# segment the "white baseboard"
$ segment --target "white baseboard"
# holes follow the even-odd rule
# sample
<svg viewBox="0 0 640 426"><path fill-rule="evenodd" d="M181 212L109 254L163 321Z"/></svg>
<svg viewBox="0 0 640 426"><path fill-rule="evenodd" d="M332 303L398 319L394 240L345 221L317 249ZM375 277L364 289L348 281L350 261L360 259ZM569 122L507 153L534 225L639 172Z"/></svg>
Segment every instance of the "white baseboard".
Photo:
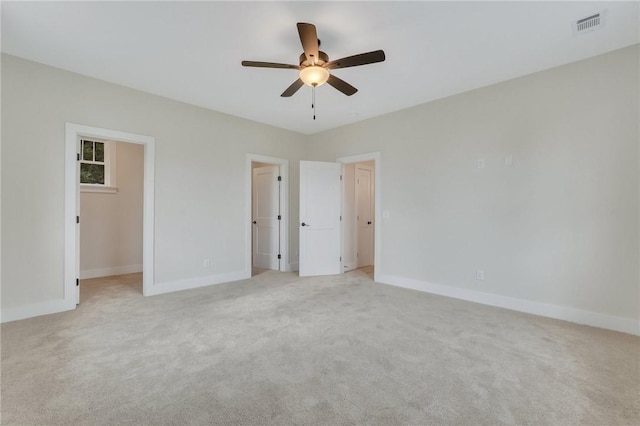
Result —
<svg viewBox="0 0 640 426"><path fill-rule="evenodd" d="M153 284L149 290L145 289L145 296L150 296L190 289L247 279L251 277L251 273L246 271L236 271L227 273L213 275L173 281Z"/></svg>
<svg viewBox="0 0 640 426"><path fill-rule="evenodd" d="M80 270L80 279L88 279L95 278L118 275L134 273L143 272L143 265L133 265L121 266L105 268L86 270Z"/></svg>
<svg viewBox="0 0 640 426"><path fill-rule="evenodd" d="M34 317L67 311L75 309L76 307L75 301L70 302L63 300L53 300L55 301L50 301L27 305L14 308L3 308L1 314L1 322L4 323Z"/></svg>
<svg viewBox="0 0 640 426"><path fill-rule="evenodd" d="M291 262L293 263L288 263L286 271L288 272L292 272L300 270L299 269L299 263L297 262Z"/></svg>
<svg viewBox="0 0 640 426"><path fill-rule="evenodd" d="M391 285L449 297L512 310L597 327L640 336L640 321L631 318L619 317L567 307L537 302L466 289L431 283L410 278L385 274L380 274L375 277L378 282Z"/></svg>

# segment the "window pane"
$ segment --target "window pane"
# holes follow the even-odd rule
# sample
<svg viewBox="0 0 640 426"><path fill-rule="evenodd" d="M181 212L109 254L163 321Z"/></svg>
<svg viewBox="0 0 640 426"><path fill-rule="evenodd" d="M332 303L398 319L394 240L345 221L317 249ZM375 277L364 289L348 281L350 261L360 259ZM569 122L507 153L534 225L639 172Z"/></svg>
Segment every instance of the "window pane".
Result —
<svg viewBox="0 0 640 426"><path fill-rule="evenodd" d="M104 165L96 164L91 164L81 163L80 168L80 183L95 184L104 184Z"/></svg>
<svg viewBox="0 0 640 426"><path fill-rule="evenodd" d="M82 155L83 160L89 161L93 161L94 160L93 155L93 142L91 141L83 141L83 157Z"/></svg>
<svg viewBox="0 0 640 426"><path fill-rule="evenodd" d="M95 161L104 162L104 143L96 142L95 143Z"/></svg>

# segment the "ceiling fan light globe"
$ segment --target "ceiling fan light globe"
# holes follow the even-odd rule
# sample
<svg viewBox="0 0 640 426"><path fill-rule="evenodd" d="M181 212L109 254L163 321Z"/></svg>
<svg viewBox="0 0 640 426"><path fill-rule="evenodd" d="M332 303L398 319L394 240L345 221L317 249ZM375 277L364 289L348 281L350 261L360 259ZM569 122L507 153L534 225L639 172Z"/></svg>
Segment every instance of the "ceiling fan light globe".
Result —
<svg viewBox="0 0 640 426"><path fill-rule="evenodd" d="M310 86L319 86L323 84L328 80L329 76L329 71L325 68L316 65L312 65L304 68L300 71L299 77L304 83Z"/></svg>

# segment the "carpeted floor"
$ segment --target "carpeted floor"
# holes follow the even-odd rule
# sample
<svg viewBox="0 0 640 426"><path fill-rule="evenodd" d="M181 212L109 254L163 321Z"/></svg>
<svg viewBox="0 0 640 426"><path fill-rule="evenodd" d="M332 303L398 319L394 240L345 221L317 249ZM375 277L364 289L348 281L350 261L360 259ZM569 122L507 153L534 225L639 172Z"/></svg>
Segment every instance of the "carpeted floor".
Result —
<svg viewBox="0 0 640 426"><path fill-rule="evenodd" d="M299 278L296 274L266 271L248 280L147 298L140 295L141 277L137 274L82 282L83 301L77 310L2 325L2 423L26 425L81 424L168 424L279 425L312 424L330 425L367 424L390 425L462 424L469 425L527 424L532 425L625 425L640 424L640 338L373 283L365 271L355 271L336 277Z"/></svg>

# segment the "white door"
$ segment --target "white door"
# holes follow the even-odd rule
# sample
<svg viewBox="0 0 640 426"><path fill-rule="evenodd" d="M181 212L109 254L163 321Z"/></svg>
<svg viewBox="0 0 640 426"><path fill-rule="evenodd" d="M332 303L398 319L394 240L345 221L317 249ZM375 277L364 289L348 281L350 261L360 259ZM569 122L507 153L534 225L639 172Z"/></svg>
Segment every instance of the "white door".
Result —
<svg viewBox="0 0 640 426"><path fill-rule="evenodd" d="M300 225L299 276L310 276L340 274L341 270L340 250L341 246L340 214L341 208L341 185L340 178L342 165L338 163L300 161Z"/></svg>
<svg viewBox="0 0 640 426"><path fill-rule="evenodd" d="M342 183L343 183L342 212L342 259L343 271L347 272L358 268L357 253L358 249L357 245L356 196L355 176L356 164L354 163L343 164Z"/></svg>
<svg viewBox="0 0 640 426"><path fill-rule="evenodd" d="M356 169L356 197L357 227L358 267L368 266L374 264L374 187L373 168L369 166L357 164Z"/></svg>
<svg viewBox="0 0 640 426"><path fill-rule="evenodd" d="M279 222L278 218L279 212L279 166L266 166L253 168L252 191L252 234L253 266L262 268L279 270Z"/></svg>

